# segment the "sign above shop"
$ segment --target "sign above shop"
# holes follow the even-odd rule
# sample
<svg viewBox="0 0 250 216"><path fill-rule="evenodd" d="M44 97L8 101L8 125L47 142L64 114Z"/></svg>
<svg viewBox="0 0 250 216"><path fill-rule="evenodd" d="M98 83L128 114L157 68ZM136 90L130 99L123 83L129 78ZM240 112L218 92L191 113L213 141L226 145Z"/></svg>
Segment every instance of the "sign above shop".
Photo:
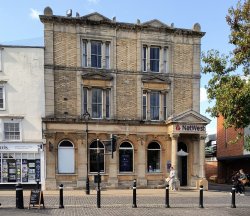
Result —
<svg viewBox="0 0 250 216"><path fill-rule="evenodd" d="M39 147L40 149L40 144L32 144L34 143L29 144L25 143L26 144L20 143L6 143L2 144L1 142L0 147L0 152L38 152Z"/></svg>
<svg viewBox="0 0 250 216"><path fill-rule="evenodd" d="M204 125L196 124L176 124L175 130L176 129L178 131L193 132L202 132L206 131L206 127Z"/></svg>

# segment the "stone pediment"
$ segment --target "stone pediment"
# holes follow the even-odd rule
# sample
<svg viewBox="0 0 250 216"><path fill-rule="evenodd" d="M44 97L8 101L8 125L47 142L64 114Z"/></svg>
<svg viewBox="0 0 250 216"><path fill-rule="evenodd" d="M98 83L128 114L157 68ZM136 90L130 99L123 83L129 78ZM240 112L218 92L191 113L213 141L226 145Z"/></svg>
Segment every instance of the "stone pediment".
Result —
<svg viewBox="0 0 250 216"><path fill-rule="evenodd" d="M107 21L111 22L111 20L104 16L96 12L89 14L85 16L83 16L80 18L89 20L94 21Z"/></svg>
<svg viewBox="0 0 250 216"><path fill-rule="evenodd" d="M156 19L154 19L143 23L142 25L144 26L148 26L160 28L167 28L165 27L170 28L169 26Z"/></svg>
<svg viewBox="0 0 250 216"><path fill-rule="evenodd" d="M197 112L193 110L189 110L184 112L176 116L172 117L169 118L167 122L168 123L190 123L205 124L209 124L211 120Z"/></svg>
<svg viewBox="0 0 250 216"><path fill-rule="evenodd" d="M114 78L113 77L111 74L98 72L86 72L88 73L83 73L82 76L83 79L88 80L108 80L110 81Z"/></svg>
<svg viewBox="0 0 250 216"><path fill-rule="evenodd" d="M171 82L169 78L165 76L159 75L143 75L141 80L143 81L141 82L147 83L145 82L156 83L165 83L170 84Z"/></svg>

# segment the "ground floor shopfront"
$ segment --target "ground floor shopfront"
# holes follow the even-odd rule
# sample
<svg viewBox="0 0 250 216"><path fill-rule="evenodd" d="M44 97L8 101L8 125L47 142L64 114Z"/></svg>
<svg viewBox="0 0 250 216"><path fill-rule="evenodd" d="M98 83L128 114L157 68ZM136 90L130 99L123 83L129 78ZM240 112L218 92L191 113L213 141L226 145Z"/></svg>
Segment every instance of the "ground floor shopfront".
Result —
<svg viewBox="0 0 250 216"><path fill-rule="evenodd" d="M18 183L23 183L21 184L29 185L36 184L36 180L40 182L40 184L44 185L44 156L42 148L43 148L41 143L11 143L0 143L0 183L1 187L10 187Z"/></svg>
<svg viewBox="0 0 250 216"><path fill-rule="evenodd" d="M98 123L93 120L89 120L88 123L80 120L63 119L43 119L46 124L45 134L46 140L46 174L45 185L46 189L56 189L61 182L66 186L78 188L85 188L87 176L90 180L90 185L94 187L94 177L97 173L97 146L101 151L100 166L100 170L102 178L102 185L115 188L130 187L135 178L139 187L154 187L163 186L172 165L175 169L181 185L197 187L201 183L207 185L204 168L205 164L205 139L206 135L205 126L210 120L193 111L189 111L161 123L132 121L99 121ZM113 158L106 150L105 146L111 134L117 135L117 147Z"/></svg>

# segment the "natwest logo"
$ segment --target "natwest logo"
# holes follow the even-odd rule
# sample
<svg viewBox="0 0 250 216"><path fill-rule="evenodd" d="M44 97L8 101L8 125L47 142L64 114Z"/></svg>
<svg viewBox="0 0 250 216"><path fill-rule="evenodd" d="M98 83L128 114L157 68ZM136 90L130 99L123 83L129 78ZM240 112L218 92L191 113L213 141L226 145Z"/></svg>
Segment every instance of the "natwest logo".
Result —
<svg viewBox="0 0 250 216"><path fill-rule="evenodd" d="M199 131L197 132L201 131L205 131L206 129L207 128L203 125L189 124L176 124L176 130L179 131Z"/></svg>

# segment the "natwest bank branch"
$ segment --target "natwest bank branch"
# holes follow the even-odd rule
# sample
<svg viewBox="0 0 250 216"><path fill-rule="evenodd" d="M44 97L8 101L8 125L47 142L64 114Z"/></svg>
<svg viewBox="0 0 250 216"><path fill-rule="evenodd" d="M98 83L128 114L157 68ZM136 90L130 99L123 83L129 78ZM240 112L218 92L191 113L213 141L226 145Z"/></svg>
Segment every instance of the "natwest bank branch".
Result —
<svg viewBox="0 0 250 216"><path fill-rule="evenodd" d="M0 146L0 184L2 185L15 184L19 182L23 184L35 184L38 179L40 183L43 175L43 167L41 162L44 160L43 155L42 144L28 143L1 143Z"/></svg>

